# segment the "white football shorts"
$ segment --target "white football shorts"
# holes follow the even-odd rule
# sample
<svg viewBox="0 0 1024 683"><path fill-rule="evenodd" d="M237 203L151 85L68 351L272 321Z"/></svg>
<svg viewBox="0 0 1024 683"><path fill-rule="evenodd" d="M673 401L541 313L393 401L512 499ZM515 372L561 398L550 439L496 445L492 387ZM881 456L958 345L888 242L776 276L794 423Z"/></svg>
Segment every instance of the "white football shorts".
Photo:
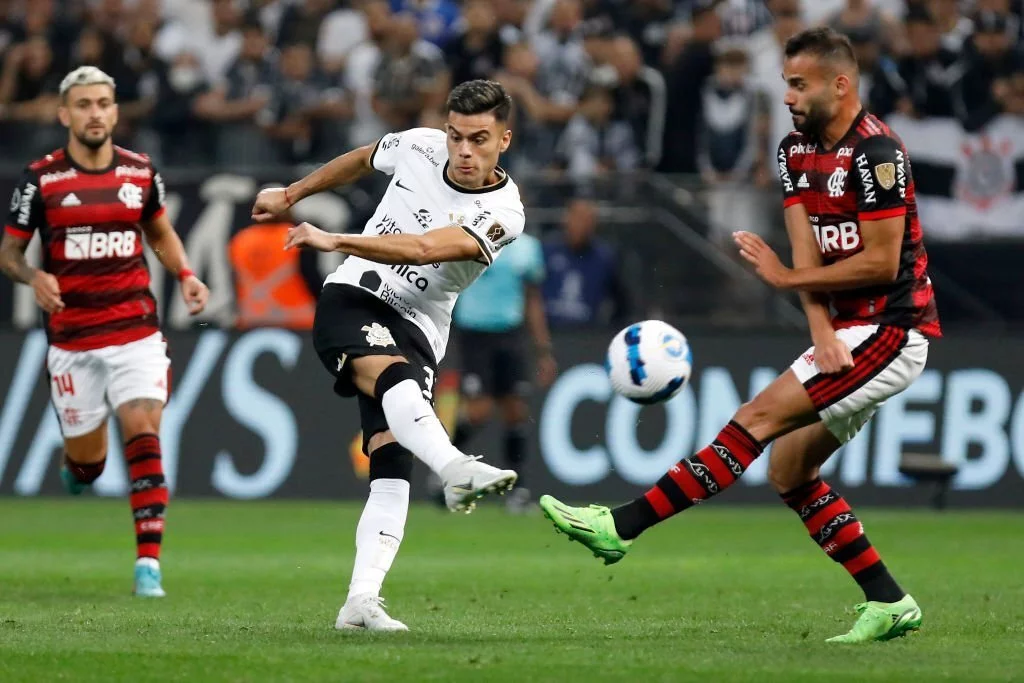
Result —
<svg viewBox="0 0 1024 683"><path fill-rule="evenodd" d="M85 435L100 427L113 410L129 401L137 399L154 399L166 403L168 398L170 361L167 355L167 344L162 334L158 332L142 339L125 344L82 351L75 351L49 346L47 364L51 382L51 397L65 438Z"/></svg>
<svg viewBox="0 0 1024 683"><path fill-rule="evenodd" d="M927 338L918 331L888 326L863 325L836 330L837 337L851 349L855 366L847 373L827 375L817 371L813 346L792 364L791 368L807 390L817 411L826 427L842 444L850 441L888 398L901 392L913 383L925 367L929 345Z"/></svg>

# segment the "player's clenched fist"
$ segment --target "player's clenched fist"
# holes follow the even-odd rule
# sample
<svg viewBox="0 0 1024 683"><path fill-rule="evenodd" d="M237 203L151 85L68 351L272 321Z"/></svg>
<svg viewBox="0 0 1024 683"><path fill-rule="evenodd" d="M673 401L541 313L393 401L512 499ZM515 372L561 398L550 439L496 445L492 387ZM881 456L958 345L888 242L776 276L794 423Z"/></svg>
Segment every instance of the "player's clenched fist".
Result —
<svg viewBox="0 0 1024 683"><path fill-rule="evenodd" d="M310 248L325 252L335 251L334 236L306 222L304 222L289 229L284 249L290 249L300 247Z"/></svg>
<svg viewBox="0 0 1024 683"><path fill-rule="evenodd" d="M284 213L290 208L291 204L288 197L286 188L268 188L261 191L257 194L251 214L252 219L259 221L272 220Z"/></svg>
<svg viewBox="0 0 1024 683"><path fill-rule="evenodd" d="M181 281L181 292L191 315L197 315L203 311L207 302L209 295L209 291L206 285L194 275L190 275Z"/></svg>
<svg viewBox="0 0 1024 683"><path fill-rule="evenodd" d="M60 295L60 289L57 278L53 275L43 271L37 270L30 283L34 291L36 303L48 314L62 311L65 307Z"/></svg>
<svg viewBox="0 0 1024 683"><path fill-rule="evenodd" d="M815 344L814 351L814 362L819 371L824 374L839 374L854 368L854 361L849 347L842 341L833 335L830 339Z"/></svg>

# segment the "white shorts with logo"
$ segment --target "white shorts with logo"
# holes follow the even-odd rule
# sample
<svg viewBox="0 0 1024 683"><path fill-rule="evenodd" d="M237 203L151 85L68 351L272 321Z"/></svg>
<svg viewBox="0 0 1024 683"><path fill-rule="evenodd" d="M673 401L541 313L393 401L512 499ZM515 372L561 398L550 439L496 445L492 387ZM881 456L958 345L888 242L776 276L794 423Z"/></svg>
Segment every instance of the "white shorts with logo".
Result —
<svg viewBox="0 0 1024 683"><path fill-rule="evenodd" d="M47 357L47 366L51 382L51 395L64 438L80 436L95 430L109 417L112 410L131 400L140 399L153 399L166 403L168 397L169 369L170 364L163 335L158 332L142 339L125 344L75 352L50 345Z"/></svg>
<svg viewBox="0 0 1024 683"><path fill-rule="evenodd" d="M927 338L916 330L876 325L863 325L836 330L837 337L851 349L855 367L846 373L829 375L819 373L814 361L813 346L791 365L792 370L807 390L824 424L840 443L845 443L852 439L888 398L901 392L913 383L925 367L929 344Z"/></svg>

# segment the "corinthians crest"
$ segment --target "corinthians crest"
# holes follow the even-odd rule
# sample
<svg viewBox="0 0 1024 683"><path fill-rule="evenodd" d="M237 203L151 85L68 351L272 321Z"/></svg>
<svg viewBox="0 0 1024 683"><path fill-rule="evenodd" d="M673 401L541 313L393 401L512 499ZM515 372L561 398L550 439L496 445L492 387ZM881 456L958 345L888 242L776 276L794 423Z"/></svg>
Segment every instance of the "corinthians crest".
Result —
<svg viewBox="0 0 1024 683"><path fill-rule="evenodd" d="M366 333L366 341L371 347L376 346L380 346L384 347L391 346L397 346L390 331L387 327L381 325L378 323L374 322L369 325L365 325L360 329Z"/></svg>
<svg viewBox="0 0 1024 683"><path fill-rule="evenodd" d="M958 169L955 191L958 198L972 204L980 210L987 210L1014 190L1016 176L1013 159L1013 143L1008 139L997 140L988 135L967 137L961 146L963 154Z"/></svg>

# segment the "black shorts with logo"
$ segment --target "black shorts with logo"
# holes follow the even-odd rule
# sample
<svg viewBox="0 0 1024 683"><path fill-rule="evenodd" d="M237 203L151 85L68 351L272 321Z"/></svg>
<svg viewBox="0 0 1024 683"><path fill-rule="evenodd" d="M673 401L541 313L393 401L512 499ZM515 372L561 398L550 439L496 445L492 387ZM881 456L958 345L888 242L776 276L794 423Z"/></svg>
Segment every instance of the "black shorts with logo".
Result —
<svg viewBox="0 0 1024 683"><path fill-rule="evenodd" d="M430 346L421 330L403 317L393 308L362 288L343 284L326 284L317 304L313 330L314 347L324 366L335 378L334 391L342 397L358 397L365 452L369 437L389 429L379 400L358 392L352 381L350 362L353 358L375 355L403 356L413 367L426 399L432 404L437 365Z"/></svg>
<svg viewBox="0 0 1024 683"><path fill-rule="evenodd" d="M466 330L459 330L459 343L461 367L461 392L466 397L487 396L495 397L516 396L527 397L532 387L526 373L526 360L524 356L524 336L519 328L503 332L485 332Z"/></svg>

